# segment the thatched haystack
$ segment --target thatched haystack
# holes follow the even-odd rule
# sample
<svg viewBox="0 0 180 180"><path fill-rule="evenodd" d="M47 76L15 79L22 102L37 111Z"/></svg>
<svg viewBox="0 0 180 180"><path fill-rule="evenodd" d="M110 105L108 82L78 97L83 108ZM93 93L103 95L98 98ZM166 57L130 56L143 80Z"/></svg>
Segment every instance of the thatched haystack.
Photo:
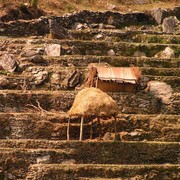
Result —
<svg viewBox="0 0 180 180"><path fill-rule="evenodd" d="M116 117L118 113L118 107L116 103L110 96L103 92L99 89L95 88L85 88L78 93L71 108L68 113L70 117L68 122L67 133L67 139L69 140L70 119L70 118L75 117L81 117L80 137L80 140L82 140L83 128L83 124L84 118L92 117L97 117L99 122L99 118L103 118L112 117L112 115L115 119L115 135L116 133ZM92 123L91 125L91 138L92 136Z"/></svg>
<svg viewBox="0 0 180 180"><path fill-rule="evenodd" d="M77 117L86 117L90 116L101 117L107 117L116 116L118 113L118 107L115 101L108 95L102 91L96 88L85 88L78 93L71 108L68 113L70 117L76 116Z"/></svg>

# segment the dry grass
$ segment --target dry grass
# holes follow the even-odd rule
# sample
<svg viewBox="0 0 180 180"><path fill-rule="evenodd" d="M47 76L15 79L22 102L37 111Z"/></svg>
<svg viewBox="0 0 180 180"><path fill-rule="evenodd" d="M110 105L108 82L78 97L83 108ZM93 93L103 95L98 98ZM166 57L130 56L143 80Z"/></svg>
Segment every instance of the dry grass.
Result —
<svg viewBox="0 0 180 180"><path fill-rule="evenodd" d="M85 88L78 93L74 101L73 105L68 113L71 116L78 116L82 117L91 116L93 115L97 117L107 117L116 116L118 113L118 107L115 101L108 95L100 90L96 88Z"/></svg>
<svg viewBox="0 0 180 180"><path fill-rule="evenodd" d="M180 5L180 0L147 0L149 4L134 4L134 0L101 0L97 1L93 0L39 0L39 7L44 10L49 14L60 15L67 13L71 13L75 11L87 10L96 11L104 11L109 10L108 8L110 4L112 4L116 6L115 10L118 11L123 12L140 11L144 11L159 7L166 8L172 8L176 5ZM0 7L2 10L9 6L13 4L18 5L29 2L27 1L29 0L20 0L22 1L16 0L0 0Z"/></svg>

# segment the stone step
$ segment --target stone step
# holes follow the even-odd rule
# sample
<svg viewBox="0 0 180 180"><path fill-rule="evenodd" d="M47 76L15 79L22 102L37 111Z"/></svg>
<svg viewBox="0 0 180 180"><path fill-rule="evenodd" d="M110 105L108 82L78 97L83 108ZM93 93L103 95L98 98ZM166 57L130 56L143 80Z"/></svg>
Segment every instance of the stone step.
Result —
<svg viewBox="0 0 180 180"><path fill-rule="evenodd" d="M73 159L76 164L113 164L163 164L167 163L174 164L179 164L180 156L180 143L168 142L131 142L108 141L104 142L100 141L60 141L38 140L6 140L5 144L6 143L11 145L15 144L14 148L9 148L1 147L0 150L1 157L1 162L5 160L9 156L19 157L21 156L25 161L27 156L27 163L34 164L38 163L37 158L49 155L49 163L62 163L66 164L65 161ZM40 162L45 164L48 162ZM20 148L18 148L18 144Z"/></svg>
<svg viewBox="0 0 180 180"><path fill-rule="evenodd" d="M83 56L77 55L64 55L57 57L52 57L44 56L45 62L43 62L49 65L54 64L59 64L59 65L67 67L71 65L78 67L86 67L91 63L95 63L104 62L109 64L112 66L128 67L130 66L147 67L166 68L179 68L180 66L180 58L162 59L164 58L153 58L133 57L113 56L99 56L87 55Z"/></svg>
<svg viewBox="0 0 180 180"><path fill-rule="evenodd" d="M26 112L30 110L36 110L40 109L43 111L63 111L67 112L72 105L74 99L77 92L73 91L42 91L20 90L0 90L0 98L1 102L0 107L0 112ZM120 110L120 112L131 114L154 114L167 112L165 113L170 114L180 114L179 109L180 104L179 103L179 99L180 93L174 93L171 97L169 106L162 103L160 99L148 93L140 93L133 94L135 93L108 93L112 98L116 100Z"/></svg>
<svg viewBox="0 0 180 180"><path fill-rule="evenodd" d="M52 80L48 79L44 82L40 84L36 84L35 82L35 78L32 76L16 76L12 77L8 76L7 77L5 76L6 80L7 78L9 82L5 87L4 85L2 89L7 90L46 90L50 91L57 90L70 90L75 89L76 86L82 84L82 82L80 82L76 85L73 87L69 87L63 80L59 82L59 80L56 84L56 82L52 82L50 81ZM173 92L179 92L180 90L180 85L179 87L180 81L180 77L176 76L154 76L153 76L148 75L143 77L147 77L149 80L150 81L159 81L164 82L171 86L173 90ZM64 76L65 74L62 75L65 81L66 78Z"/></svg>
<svg viewBox="0 0 180 180"><path fill-rule="evenodd" d="M120 42L110 43L103 41L80 41L76 40L64 41L52 40L50 40L46 43L54 43L61 44L65 50L61 53L65 55L68 54L66 50L65 48L68 46L69 47L76 47L78 51L74 52L74 54L81 55L98 55L96 56L108 55L108 53L112 48L113 50L118 57L118 55L129 56L133 56L136 51L140 51L145 53L147 57L152 57L159 52L163 50L168 46L173 49L175 53L175 57L179 58L180 53L179 51L180 45L178 44L168 44L142 43L134 43Z"/></svg>
<svg viewBox="0 0 180 180"><path fill-rule="evenodd" d="M109 51L113 50L117 56L133 56L135 52L140 51L140 52L144 52L147 57L153 57L154 55L168 47L172 48L174 51L176 59L177 57L178 59L180 54L179 50L180 46L179 44L173 44L151 43L141 43L119 42L109 42L111 43L104 41L92 41L72 40L68 40L46 39L29 39L29 40L19 38L21 39L11 39L5 41L9 41L11 45L12 50L14 48L17 53L22 51L22 48L26 46L32 44L30 45L34 48L44 48L45 44L59 44L62 46L62 50L61 55L88 55L107 56Z"/></svg>
<svg viewBox="0 0 180 180"><path fill-rule="evenodd" d="M25 75L31 75L31 71L36 70L36 67L45 70L49 73L59 73L64 75L65 76L71 72L72 72L73 69L77 69L78 70L83 74L89 73L88 72L88 67L84 68L85 67L77 67L79 66L73 67L63 67L60 65L51 65L47 66L34 66L29 68L27 68L25 72L22 73ZM175 76L180 77L180 67L178 68L165 68L157 67L159 68L153 67L140 67L140 69L142 73L142 75L161 76ZM34 69L32 68L34 67Z"/></svg>
<svg viewBox="0 0 180 180"><path fill-rule="evenodd" d="M32 65L34 66L27 67L21 74L21 72L9 74L8 71L5 75L5 73L1 76L6 82L6 83L2 85L1 89L9 89L14 90L12 89L21 90L50 90L48 91L57 90L73 90L80 86L84 83L86 78L88 74L88 69L86 68L82 68L76 67L78 68L70 67L61 67L60 65L54 66L56 65L44 66L38 66ZM144 83L150 81L161 81L166 83L171 86L174 92L179 92L180 88L179 83L180 85L180 68L160 68L146 67L142 67L144 68L140 68L140 69L142 73L142 80L143 82ZM74 80L70 80L73 76ZM146 79L145 82L143 80L144 79ZM143 89L143 87L140 88Z"/></svg>
<svg viewBox="0 0 180 180"><path fill-rule="evenodd" d="M172 44L179 44L180 42L180 35L175 35L157 34L150 34L142 32L130 31L125 31L116 29L114 30L97 29L93 30L71 30L70 32L73 37L73 38L81 40L104 40L108 42L122 42L122 41L126 42L130 42L145 43L143 42L149 43L153 43Z"/></svg>
<svg viewBox="0 0 180 180"><path fill-rule="evenodd" d="M36 164L62 164L69 167L69 164L74 164L78 167L78 164L83 164L85 168L89 164L95 165L96 164L101 164L103 167L103 164L130 165L144 166L144 164L151 166L154 164L162 165L166 164L170 165L179 166L180 143L157 143L151 142L147 143L131 142L126 143L118 142L85 142L73 141L69 142L65 141L45 141L41 140L37 141L27 140L19 141L19 144L24 148L14 148L18 144L17 140L10 141L8 139L6 143L17 142L13 148L0 148L0 156L1 154L0 163L2 168L1 175L8 175L9 173L14 176L14 179L24 179L28 171L29 165ZM26 148L32 146L33 149L28 149ZM53 146L56 149L48 149ZM38 147L38 149L35 149L34 148Z"/></svg>
<svg viewBox="0 0 180 180"><path fill-rule="evenodd" d="M86 165L82 164L73 164L75 165L69 164L65 165L59 164L43 164L39 165L31 165L29 169L28 173L26 177L26 180L36 180L53 178L54 179L60 179L73 180L71 179L80 180L118 180L141 179L179 179L180 177L179 173L180 165L172 165L168 164L164 165L146 165L148 164L140 165L119 165L91 164Z"/></svg>
<svg viewBox="0 0 180 180"><path fill-rule="evenodd" d="M47 113L37 112L36 114L32 113L0 113L0 124L1 128L0 139L47 139L66 140L67 138L66 132L67 128L68 115L65 113ZM164 114L150 115L133 115L119 114L117 118L117 132L119 132L122 141L161 141L179 141L180 137L180 115L168 115ZM108 131L110 133L109 140L113 140L114 132L114 119L101 120L101 125L98 124L97 119L95 119L92 128L93 135L92 138L95 139L99 138L99 134L102 138ZM71 120L70 133L70 139L79 139L80 119L76 117L76 119ZM91 123L92 119L88 117L85 121L83 132L83 139L90 139ZM3 146L0 144L1 148ZM101 130L98 129L101 127Z"/></svg>
<svg viewBox="0 0 180 180"><path fill-rule="evenodd" d="M156 76L146 75L148 76L144 76L146 77L151 81L161 81L166 83L172 87L174 92L179 92L179 88L180 80L179 76Z"/></svg>
<svg viewBox="0 0 180 180"><path fill-rule="evenodd" d="M139 69L141 70L143 75L148 75L163 76L179 76L180 78L180 68L163 68L147 67L143 67Z"/></svg>

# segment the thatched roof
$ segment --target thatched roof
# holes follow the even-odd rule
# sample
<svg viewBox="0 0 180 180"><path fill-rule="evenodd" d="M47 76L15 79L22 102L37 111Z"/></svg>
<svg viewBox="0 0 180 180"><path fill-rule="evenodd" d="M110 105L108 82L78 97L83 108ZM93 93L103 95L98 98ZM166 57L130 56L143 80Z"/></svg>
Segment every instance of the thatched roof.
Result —
<svg viewBox="0 0 180 180"><path fill-rule="evenodd" d="M68 111L69 116L82 117L92 116L101 117L107 117L116 116L118 113L118 107L116 103L110 96L103 92L99 89L95 88L86 88L78 92L77 96L75 98L73 105L69 111L69 113Z"/></svg>

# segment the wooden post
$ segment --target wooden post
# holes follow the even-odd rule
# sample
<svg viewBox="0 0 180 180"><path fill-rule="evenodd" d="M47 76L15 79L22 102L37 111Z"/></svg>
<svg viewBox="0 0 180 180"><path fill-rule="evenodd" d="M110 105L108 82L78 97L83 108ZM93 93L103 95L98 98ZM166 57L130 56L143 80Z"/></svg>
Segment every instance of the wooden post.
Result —
<svg viewBox="0 0 180 180"><path fill-rule="evenodd" d="M80 136L79 140L81 141L83 136L83 125L84 117L81 117L81 121L80 132Z"/></svg>
<svg viewBox="0 0 180 180"><path fill-rule="evenodd" d="M98 116L97 121L98 119L99 132L99 141L101 138L101 127L100 118Z"/></svg>
<svg viewBox="0 0 180 180"><path fill-rule="evenodd" d="M117 141L118 140L117 131L117 121L116 117L114 117L115 123L114 124L114 128L115 134L114 141Z"/></svg>
<svg viewBox="0 0 180 180"><path fill-rule="evenodd" d="M69 116L68 120L67 133L67 139L69 142L70 136L69 137L70 124L70 118Z"/></svg>
<svg viewBox="0 0 180 180"><path fill-rule="evenodd" d="M92 119L90 132L90 139L92 139L93 132L92 127L93 129L93 119Z"/></svg>

